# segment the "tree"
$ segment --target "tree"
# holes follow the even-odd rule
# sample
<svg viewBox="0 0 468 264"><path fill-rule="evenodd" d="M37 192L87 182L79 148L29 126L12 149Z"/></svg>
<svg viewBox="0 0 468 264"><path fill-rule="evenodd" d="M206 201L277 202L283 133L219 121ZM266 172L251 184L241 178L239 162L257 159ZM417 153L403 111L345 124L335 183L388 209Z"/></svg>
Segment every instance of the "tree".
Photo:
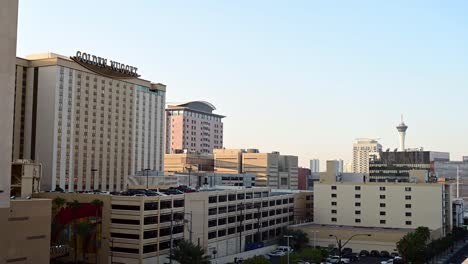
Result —
<svg viewBox="0 0 468 264"><path fill-rule="evenodd" d="M93 232L93 227L91 223L87 222L76 223L76 229L75 227L76 232L76 236L80 236L81 237L82 247L82 253L83 261L86 261L86 255L89 242L91 238L91 236Z"/></svg>
<svg viewBox="0 0 468 264"><path fill-rule="evenodd" d="M325 258L327 257L321 249L313 248L304 248L300 253L301 257L306 260L310 262L319 263Z"/></svg>
<svg viewBox="0 0 468 264"><path fill-rule="evenodd" d="M61 208L63 208L66 203L66 200L65 199L60 197L57 197L52 200L53 208L56 211L54 212L58 212Z"/></svg>
<svg viewBox="0 0 468 264"><path fill-rule="evenodd" d="M75 263L77 262L78 248L78 237L76 228L77 226L77 218L76 220L77 214L77 210L80 208L81 204L76 200L72 201L74 202L68 202L67 205L72 211L73 215L73 223L72 227L74 239L74 259Z"/></svg>
<svg viewBox="0 0 468 264"><path fill-rule="evenodd" d="M243 261L243 264L270 264L270 261L264 257L262 256L254 256L254 257L247 259Z"/></svg>
<svg viewBox="0 0 468 264"><path fill-rule="evenodd" d="M400 239L397 243L397 248L402 257L408 262L415 263L415 264L420 263L425 263L425 256L427 251L427 247L426 243L430 236L430 230L426 227L419 227L413 232L408 233Z"/></svg>
<svg viewBox="0 0 468 264"><path fill-rule="evenodd" d="M100 245L101 236L100 227L102 224L102 220L99 220L99 225L98 222L98 218L102 218L102 214L101 212L103 204L103 201L98 199L94 199L91 203L92 204L96 207L96 212L95 219L96 223L95 230L95 242L93 245L93 249L95 253L96 261L97 264L98 262L98 244Z"/></svg>
<svg viewBox="0 0 468 264"><path fill-rule="evenodd" d="M295 253L290 253L289 258L289 263L298 263L300 260L301 259L299 254ZM284 256L280 257L280 264L287 264L288 262L288 256L287 254Z"/></svg>
<svg viewBox="0 0 468 264"><path fill-rule="evenodd" d="M205 255L203 248L192 243L184 240L179 242L177 247L173 249L173 252L171 256L173 260L175 260L181 264L210 264L209 257Z"/></svg>
<svg viewBox="0 0 468 264"><path fill-rule="evenodd" d="M304 231L297 229L286 229L283 236L280 239L280 244L286 246L287 244L287 238L283 237L285 236L292 236L289 240L289 245L297 251L304 247L305 246L309 243L309 239L307 235Z"/></svg>

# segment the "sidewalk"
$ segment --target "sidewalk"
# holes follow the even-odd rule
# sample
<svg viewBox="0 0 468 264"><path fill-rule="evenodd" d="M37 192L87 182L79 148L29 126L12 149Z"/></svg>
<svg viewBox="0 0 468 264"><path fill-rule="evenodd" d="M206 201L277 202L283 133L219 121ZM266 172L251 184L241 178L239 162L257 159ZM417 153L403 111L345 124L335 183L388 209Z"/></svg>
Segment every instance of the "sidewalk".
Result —
<svg viewBox="0 0 468 264"><path fill-rule="evenodd" d="M461 240L454 244L453 248L450 248L445 251L432 259L429 263L442 264L444 264L461 249L468 245L468 240L465 241Z"/></svg>

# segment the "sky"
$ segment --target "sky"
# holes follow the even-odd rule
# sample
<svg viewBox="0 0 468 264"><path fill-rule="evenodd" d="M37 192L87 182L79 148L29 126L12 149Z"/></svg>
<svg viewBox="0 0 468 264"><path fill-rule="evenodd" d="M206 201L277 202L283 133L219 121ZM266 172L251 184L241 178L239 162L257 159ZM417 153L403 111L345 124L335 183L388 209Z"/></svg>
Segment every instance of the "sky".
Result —
<svg viewBox="0 0 468 264"><path fill-rule="evenodd" d="M398 134L395 127L400 121L400 115L404 113L404 121L408 125L406 146L450 152L452 160L460 160L462 155L468 155L468 15L468 2L464 1L270 1L155 1L151 0L115 1L80 0L76 2L53 0L46 1L20 0L17 53L21 57L32 53L52 52L72 57L78 50L115 60L138 67L142 78L167 85L166 102L179 102L197 100L208 101L217 107L216 113L228 116L224 120L224 144L226 148L257 148L263 151L279 151L284 154L299 156L299 164L308 168L308 159L341 159L350 163L352 156L352 144L356 138L378 138L384 149L398 147Z"/></svg>

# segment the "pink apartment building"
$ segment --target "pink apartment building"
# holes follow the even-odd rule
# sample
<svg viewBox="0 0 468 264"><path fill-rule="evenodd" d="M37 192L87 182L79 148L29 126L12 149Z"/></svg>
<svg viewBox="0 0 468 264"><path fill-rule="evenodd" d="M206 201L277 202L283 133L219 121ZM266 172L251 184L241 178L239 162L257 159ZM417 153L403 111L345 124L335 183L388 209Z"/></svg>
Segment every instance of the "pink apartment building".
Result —
<svg viewBox="0 0 468 264"><path fill-rule="evenodd" d="M221 149L223 146L223 125L222 120L225 116L212 113L216 108L210 103L203 101L193 101L180 104L168 104L166 111L166 154L170 154L177 153L183 150L190 152L207 153L212 153L214 149Z"/></svg>

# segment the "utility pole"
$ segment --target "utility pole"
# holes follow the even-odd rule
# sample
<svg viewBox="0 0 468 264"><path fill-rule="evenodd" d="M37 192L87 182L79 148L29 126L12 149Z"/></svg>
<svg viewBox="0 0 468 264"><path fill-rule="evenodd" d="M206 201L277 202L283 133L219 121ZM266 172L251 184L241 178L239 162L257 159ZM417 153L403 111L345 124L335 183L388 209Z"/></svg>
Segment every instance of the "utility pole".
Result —
<svg viewBox="0 0 468 264"><path fill-rule="evenodd" d="M287 245L288 249L287 256L287 264L291 263L290 262L290 252L289 239L293 237L294 236L289 235L287 235L283 237L287 238ZM340 258L341 260L341 257Z"/></svg>
<svg viewBox="0 0 468 264"><path fill-rule="evenodd" d="M340 239L335 235L330 234L329 237L333 237L337 240L336 241L338 247L339 259L339 263L341 263L342 253L342 248L353 238L357 236L367 236L369 237L373 235L369 234L356 234L352 236L343 244L342 245L342 240Z"/></svg>

